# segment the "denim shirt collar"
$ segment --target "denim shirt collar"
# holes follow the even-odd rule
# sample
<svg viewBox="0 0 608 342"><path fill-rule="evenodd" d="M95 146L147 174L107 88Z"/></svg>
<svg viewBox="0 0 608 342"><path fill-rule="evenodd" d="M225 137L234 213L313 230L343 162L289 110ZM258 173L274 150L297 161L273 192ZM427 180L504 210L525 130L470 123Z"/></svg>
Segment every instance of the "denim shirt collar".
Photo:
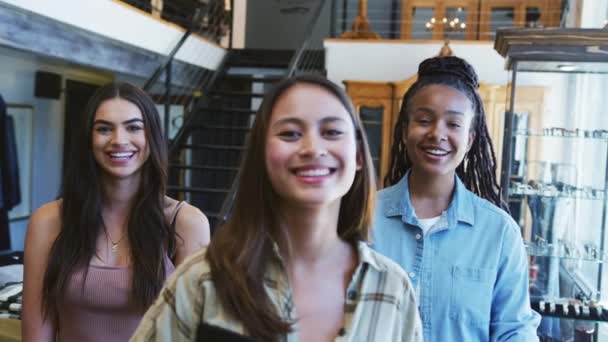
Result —
<svg viewBox="0 0 608 342"><path fill-rule="evenodd" d="M451 202L448 208L441 216L447 216L447 228L456 226L456 222L462 222L474 227L474 210L472 194L464 185L457 175L455 175L455 192ZM409 194L409 179L410 171L408 171L400 181L392 187L392 191L389 196L389 201L385 211L385 216L402 216L402 221L407 224L419 226Z"/></svg>

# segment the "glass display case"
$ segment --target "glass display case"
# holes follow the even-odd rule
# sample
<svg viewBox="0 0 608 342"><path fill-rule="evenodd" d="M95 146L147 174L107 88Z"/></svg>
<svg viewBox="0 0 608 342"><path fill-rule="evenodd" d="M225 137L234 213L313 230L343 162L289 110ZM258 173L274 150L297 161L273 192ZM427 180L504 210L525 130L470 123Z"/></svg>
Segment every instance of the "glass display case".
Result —
<svg viewBox="0 0 608 342"><path fill-rule="evenodd" d="M538 332L542 341L608 341L608 315L608 254L606 242L608 190L608 30L592 29L499 29L496 36L495 49L506 59L510 77L507 100L500 180L501 190L513 217L520 226L529 256L530 270L530 292L533 308L544 316ZM520 88L533 86L543 91L534 104L518 100L523 96Z"/></svg>

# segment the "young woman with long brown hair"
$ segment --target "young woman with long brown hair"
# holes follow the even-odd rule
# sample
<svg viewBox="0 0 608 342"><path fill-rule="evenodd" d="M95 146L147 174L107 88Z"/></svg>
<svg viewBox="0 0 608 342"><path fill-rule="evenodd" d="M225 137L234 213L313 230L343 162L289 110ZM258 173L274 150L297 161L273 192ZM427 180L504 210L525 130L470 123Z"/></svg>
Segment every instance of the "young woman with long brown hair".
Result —
<svg viewBox="0 0 608 342"><path fill-rule="evenodd" d="M373 167L365 136L350 101L341 88L321 77L301 76L281 81L265 97L251 133L248 150L242 164L240 180L231 218L216 234L207 250L194 256L175 272L155 304L146 314L134 337L134 341L194 340L200 322L249 336L259 341L332 341L338 339L346 341L419 341L421 328L412 289L406 275L397 265L373 251L366 245L372 216L375 188Z"/></svg>
<svg viewBox="0 0 608 342"><path fill-rule="evenodd" d="M196 208L165 196L167 176L167 151L160 124L160 119L153 102L141 89L127 83L111 83L100 88L93 96L86 107L81 126L74 133L74 147L68 156L60 199L46 204L34 212L30 220L27 233L25 251L24 301L22 332L24 341L125 341L131 336L143 314L158 294L167 276L189 255L205 246L209 239L209 225L206 217Z"/></svg>

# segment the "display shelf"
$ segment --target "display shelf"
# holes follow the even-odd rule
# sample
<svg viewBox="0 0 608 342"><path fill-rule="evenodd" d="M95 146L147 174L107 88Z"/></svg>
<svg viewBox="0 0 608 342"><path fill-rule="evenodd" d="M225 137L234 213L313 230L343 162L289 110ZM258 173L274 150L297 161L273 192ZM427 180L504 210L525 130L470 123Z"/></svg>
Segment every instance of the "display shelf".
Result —
<svg viewBox="0 0 608 342"><path fill-rule="evenodd" d="M608 49L608 29L498 29L495 44L496 51L506 59L506 65L509 72L509 92L506 97L502 150L500 181L501 193L514 220L519 224L529 257L531 298L544 298L532 301L532 307L543 316L597 322L608 322L608 309L591 303L607 301L606 287L608 283L604 266L608 260L606 253L606 232L608 217L608 125L605 112L608 101L608 60L605 53ZM573 336L557 335L560 329L550 329L563 323L544 320L538 334L553 340L571 340ZM538 87L534 96L529 96L529 87ZM568 297L578 298L576 303ZM596 341L598 327L594 331Z"/></svg>
<svg viewBox="0 0 608 342"><path fill-rule="evenodd" d="M608 322L608 310L600 306L593 306L581 304L573 304L539 300L539 301L531 300L531 308L544 316L555 317L567 319L586 320L600 322Z"/></svg>
<svg viewBox="0 0 608 342"><path fill-rule="evenodd" d="M547 138L554 138L575 139L595 141L608 141L608 131L604 130L578 130L580 129L572 130L559 131L555 132L550 129L543 129L542 131L536 130L516 130L513 135L526 137Z"/></svg>
<svg viewBox="0 0 608 342"><path fill-rule="evenodd" d="M581 261L599 263L604 263L608 260L608 256L604 253L600 252L596 245L593 249L582 250L577 247L560 244L556 245L550 244L542 244L526 243L525 247L528 255L530 256L543 257L552 257L576 261Z"/></svg>

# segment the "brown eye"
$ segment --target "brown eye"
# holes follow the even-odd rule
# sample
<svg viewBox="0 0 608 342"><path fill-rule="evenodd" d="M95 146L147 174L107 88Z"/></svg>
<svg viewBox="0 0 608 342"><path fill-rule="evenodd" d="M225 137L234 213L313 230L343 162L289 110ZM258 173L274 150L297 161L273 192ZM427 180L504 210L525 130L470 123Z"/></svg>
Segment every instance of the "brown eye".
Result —
<svg viewBox="0 0 608 342"><path fill-rule="evenodd" d="M136 125L132 125L127 127L127 130L131 132L135 132L139 131L143 129L143 127Z"/></svg>
<svg viewBox="0 0 608 342"><path fill-rule="evenodd" d="M328 129L323 132L324 135L331 138L336 138L344 134L345 133L341 131L336 129Z"/></svg>
<svg viewBox="0 0 608 342"><path fill-rule="evenodd" d="M111 132L111 128L107 126L104 126L98 125L94 130L99 133L107 133Z"/></svg>
<svg viewBox="0 0 608 342"><path fill-rule="evenodd" d="M284 139L289 141L296 140L300 137L301 137L301 133L297 131L293 130L285 130L278 133L278 136Z"/></svg>

